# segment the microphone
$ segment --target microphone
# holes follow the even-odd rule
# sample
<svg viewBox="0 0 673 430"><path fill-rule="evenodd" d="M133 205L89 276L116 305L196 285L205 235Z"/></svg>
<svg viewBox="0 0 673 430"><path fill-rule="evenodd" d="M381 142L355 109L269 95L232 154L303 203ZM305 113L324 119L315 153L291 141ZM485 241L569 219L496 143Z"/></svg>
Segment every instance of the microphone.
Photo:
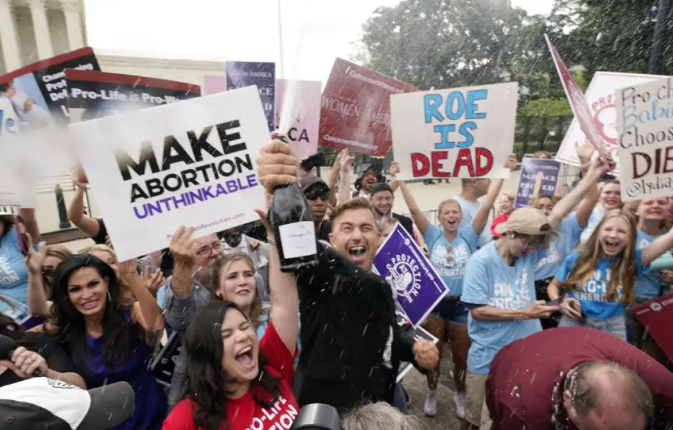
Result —
<svg viewBox="0 0 673 430"><path fill-rule="evenodd" d="M325 404L315 403L304 406L299 412L298 415L289 430L343 430L340 417L337 411L333 406Z"/></svg>
<svg viewBox="0 0 673 430"><path fill-rule="evenodd" d="M11 358L17 346L16 342L8 336L0 334L0 360L5 360L12 361ZM40 370L36 370L33 372L33 376L38 377L46 377Z"/></svg>

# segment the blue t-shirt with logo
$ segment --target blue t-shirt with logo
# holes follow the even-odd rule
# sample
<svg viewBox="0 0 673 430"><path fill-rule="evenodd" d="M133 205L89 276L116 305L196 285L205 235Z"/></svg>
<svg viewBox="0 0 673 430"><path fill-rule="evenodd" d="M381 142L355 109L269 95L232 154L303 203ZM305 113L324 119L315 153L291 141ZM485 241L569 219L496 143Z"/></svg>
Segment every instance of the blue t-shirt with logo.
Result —
<svg viewBox="0 0 673 430"><path fill-rule="evenodd" d="M0 301L0 312L1 312L19 321L27 316L27 293L28 271L24 258L20 250L17 235L13 227L0 239L0 295L12 303L15 307L14 309L3 301Z"/></svg>
<svg viewBox="0 0 673 430"><path fill-rule="evenodd" d="M645 273L641 273L638 277L635 287L635 297L637 298L650 299L655 298L661 295L661 281L657 273L650 273L649 271ZM641 250L666 232L659 233L661 234L657 236L652 236L643 232L639 229L637 232L637 237L636 246L638 250Z"/></svg>
<svg viewBox="0 0 673 430"><path fill-rule="evenodd" d="M626 308L623 302L623 289L621 285L617 288L617 296L615 300L609 301L605 297L609 288L609 281L611 274L610 266L613 260L612 259L602 258L598 262L593 273L587 282L576 291L572 291L568 293L568 297L574 298L580 301L582 313L588 317L595 319L602 320L622 316ZM574 270L578 260L581 254L578 250L568 256L555 276L560 282L566 282ZM648 267L643 267L642 262L642 250L636 250L636 271L638 276L648 271Z"/></svg>
<svg viewBox="0 0 673 430"><path fill-rule="evenodd" d="M498 252L493 241L474 253L467 263L463 284L463 294L460 300L470 305L490 306L505 309L523 309L533 304L536 299L534 281L535 264L539 256L539 251L527 254L516 259L513 266L507 265ZM498 351L506 345L542 330L539 319L503 321L474 320L470 312L468 319L468 330L471 342L468 354L467 367L471 372L483 375L488 374L491 362Z"/></svg>
<svg viewBox="0 0 673 430"><path fill-rule="evenodd" d="M540 259L537 263L535 273L535 281L553 277L561 266L566 257L577 248L582 233L582 229L579 225L576 213L572 213L561 222L558 229L560 237L554 238L548 249L540 252Z"/></svg>
<svg viewBox="0 0 673 430"><path fill-rule="evenodd" d="M471 202L459 196L455 196L454 198L460 205L463 217L459 226L459 231L461 231L472 226L474 218L482 205L480 202ZM483 231L479 237L478 247L483 247L493 239L489 227L493 221L492 212L490 212Z"/></svg>
<svg viewBox="0 0 673 430"><path fill-rule="evenodd" d="M461 297L463 286L463 278L467 261L476 248L479 238L471 225L464 229L460 230L455 239L450 244L444 234L440 229L433 225L429 225L428 228L423 236L429 250L431 263L443 280L449 290L448 296L453 297Z"/></svg>

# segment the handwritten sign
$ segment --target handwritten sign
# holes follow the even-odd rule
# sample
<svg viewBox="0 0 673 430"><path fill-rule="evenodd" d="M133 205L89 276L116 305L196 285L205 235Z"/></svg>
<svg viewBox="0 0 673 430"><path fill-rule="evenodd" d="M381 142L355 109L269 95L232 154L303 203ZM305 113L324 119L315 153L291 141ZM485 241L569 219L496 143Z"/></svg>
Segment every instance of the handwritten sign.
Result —
<svg viewBox="0 0 673 430"><path fill-rule="evenodd" d="M522 161L521 169L520 180L515 203L516 208L524 207L529 205L531 200L535 195L542 196L551 196L556 194L559 178L561 166L560 162L553 160L526 158Z"/></svg>
<svg viewBox="0 0 673 430"><path fill-rule="evenodd" d="M666 79L621 89L617 93L617 103L619 143L620 173L622 200L631 201L660 196L670 196L673 191L673 110L670 105L673 100L673 79Z"/></svg>
<svg viewBox="0 0 673 430"><path fill-rule="evenodd" d="M399 303L408 316L414 327L418 327L441 300L448 294L449 290L409 233L398 222L377 252L374 261L374 265L379 273L392 287Z"/></svg>
<svg viewBox="0 0 673 430"><path fill-rule="evenodd" d="M391 96L392 131L394 152L401 169L400 179L445 178L449 177L468 178L483 177L506 178L510 172L503 167L513 147L515 129L517 94L518 86L516 82L478 87L470 87L403 94Z"/></svg>

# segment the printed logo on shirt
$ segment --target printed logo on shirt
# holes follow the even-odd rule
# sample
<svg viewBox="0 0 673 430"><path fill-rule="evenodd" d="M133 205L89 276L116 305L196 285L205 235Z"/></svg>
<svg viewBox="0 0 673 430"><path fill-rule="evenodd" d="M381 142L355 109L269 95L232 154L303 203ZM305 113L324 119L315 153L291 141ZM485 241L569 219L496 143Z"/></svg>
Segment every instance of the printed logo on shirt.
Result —
<svg viewBox="0 0 673 430"><path fill-rule="evenodd" d="M555 246L551 246L548 251L547 256L539 260L536 266L536 271L544 267L544 266L558 262L561 258L559 252Z"/></svg>
<svg viewBox="0 0 673 430"><path fill-rule="evenodd" d="M20 278L16 271L12 268L6 256L0 256L0 286L5 286L9 285L14 284L20 281Z"/></svg>
<svg viewBox="0 0 673 430"><path fill-rule="evenodd" d="M409 303L413 303L414 298L419 294L421 274L418 262L410 256L405 254L400 254L393 257L387 265L389 273L386 280L393 288L397 295L405 298Z"/></svg>
<svg viewBox="0 0 673 430"><path fill-rule="evenodd" d="M460 245L452 248L451 253L448 252L446 246L436 245L432 251L430 259L433 266L439 273L442 276L451 278L462 279L464 275L465 266L470 254L468 247L464 244Z"/></svg>
<svg viewBox="0 0 673 430"><path fill-rule="evenodd" d="M269 409L262 409L263 415L260 417L254 417L251 424L246 430L285 430L289 429L297 416L298 412L294 406L287 402L287 401L283 396L279 396L278 401Z"/></svg>
<svg viewBox="0 0 673 430"><path fill-rule="evenodd" d="M524 270L520 278L515 281L514 284L506 283L494 283L493 296L488 300L488 305L504 309L521 309L530 305L532 301L528 286L528 274L526 270Z"/></svg>
<svg viewBox="0 0 673 430"><path fill-rule="evenodd" d="M617 291L617 300L613 301L608 300L604 297L607 293L611 274L611 269L605 269L605 277L602 276L602 270L595 270L591 278L586 282L581 291L574 291L572 296L581 301L587 301L609 303L614 303L620 301L622 297L623 291L622 285L619 285Z"/></svg>

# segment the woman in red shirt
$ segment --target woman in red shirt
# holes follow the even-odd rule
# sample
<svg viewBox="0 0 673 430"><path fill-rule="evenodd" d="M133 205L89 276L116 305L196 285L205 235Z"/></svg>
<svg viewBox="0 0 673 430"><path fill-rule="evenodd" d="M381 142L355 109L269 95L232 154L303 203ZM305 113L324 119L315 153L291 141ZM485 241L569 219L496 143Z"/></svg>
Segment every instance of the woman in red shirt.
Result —
<svg viewBox="0 0 673 430"><path fill-rule="evenodd" d="M181 398L163 424L163 430L256 430L289 428L298 413L299 408L291 390L297 344L298 320L298 296L294 273L281 273L279 258L275 245L269 248L269 277L272 310L269 324L263 337L258 340L251 322L236 304L230 301L213 301L198 309L187 332L186 345L189 359ZM273 243L273 230L265 220L269 242Z"/></svg>
<svg viewBox="0 0 673 430"><path fill-rule="evenodd" d="M491 232L492 236L497 238L502 236L495 231L495 227L499 224L507 221L509 215L513 212L514 208L514 204L515 198L514 194L506 192L501 195L499 210L499 214L492 223L491 228Z"/></svg>

